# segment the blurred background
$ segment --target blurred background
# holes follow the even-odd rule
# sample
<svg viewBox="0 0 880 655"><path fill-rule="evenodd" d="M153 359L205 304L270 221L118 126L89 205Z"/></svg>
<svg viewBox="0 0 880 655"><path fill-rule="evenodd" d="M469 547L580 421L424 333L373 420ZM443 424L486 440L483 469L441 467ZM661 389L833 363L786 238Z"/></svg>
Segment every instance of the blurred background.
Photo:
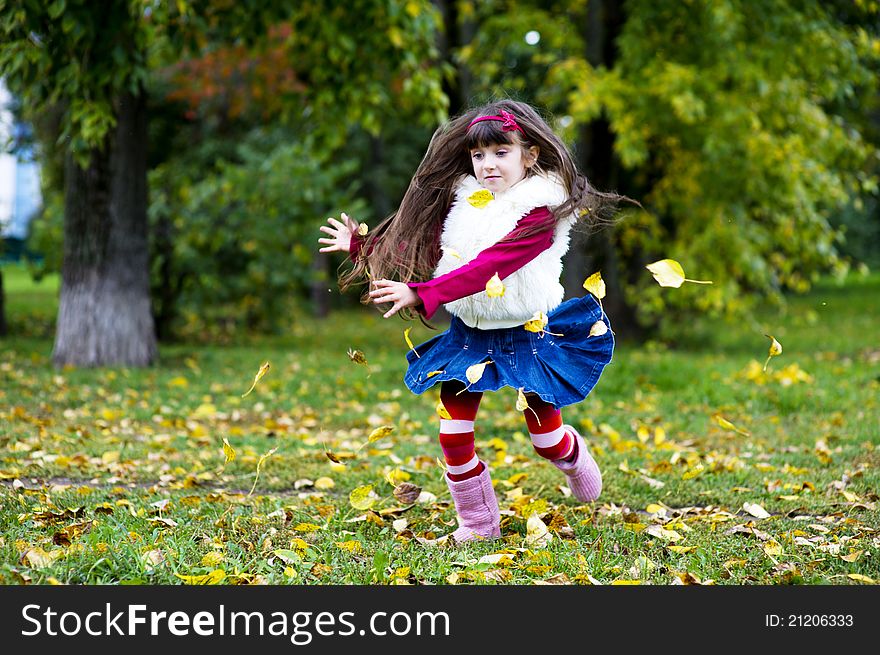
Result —
<svg viewBox="0 0 880 655"><path fill-rule="evenodd" d="M357 293L339 294L334 277L344 258L317 255L318 226L343 211L373 226L396 207L436 127L449 117L493 98L510 97L533 103L561 134L594 186L636 199L643 208L623 206L617 226L575 241L565 267L567 295L583 295L583 279L600 269L609 287L605 306L621 337L674 338L701 316L739 319L759 305L783 304L787 294L805 292L822 276L865 275L880 264L878 65L880 61L880 10L876 1L740 0L633 1L369 0L330 1L134 0L113 2L0 0L0 133L5 151L0 160L0 334L56 336L55 363L145 364L156 356L149 342L140 360L106 351L85 362L75 356L84 331L103 329L93 314L133 312L139 331L120 321L102 340L227 342L243 334L287 333L302 315L328 316L357 304ZM673 294L662 291L643 267L666 256L680 261L690 278L715 281L711 286L686 285ZM3 304L4 292L43 285L61 304ZM101 305L117 292L124 302Z"/></svg>

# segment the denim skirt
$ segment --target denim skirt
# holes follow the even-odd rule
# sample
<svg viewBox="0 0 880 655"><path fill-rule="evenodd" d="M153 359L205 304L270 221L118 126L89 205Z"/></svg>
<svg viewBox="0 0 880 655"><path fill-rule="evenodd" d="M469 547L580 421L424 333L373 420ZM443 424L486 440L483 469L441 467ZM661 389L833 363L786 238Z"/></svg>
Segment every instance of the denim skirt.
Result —
<svg viewBox="0 0 880 655"><path fill-rule="evenodd" d="M511 328L488 330L471 328L455 316L446 331L419 345L407 353L408 367L405 377L406 386L416 394L421 394L439 382L457 380L467 385L469 391L495 391L503 387L521 388L558 408L582 401L596 385L604 368L611 360L614 347L614 339L608 318L592 294L565 301L547 314L548 322L542 333L534 333L521 326ZM467 380L466 371L470 366L484 362L492 362L485 366L482 377L472 384ZM610 329L601 336L589 336L592 325L601 319Z"/></svg>

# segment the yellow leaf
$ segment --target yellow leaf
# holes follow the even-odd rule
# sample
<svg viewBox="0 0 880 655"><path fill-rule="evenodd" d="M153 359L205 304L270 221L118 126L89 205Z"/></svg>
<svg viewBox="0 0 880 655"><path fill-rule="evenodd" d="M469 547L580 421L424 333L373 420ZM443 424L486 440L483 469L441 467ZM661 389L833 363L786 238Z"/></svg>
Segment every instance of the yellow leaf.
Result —
<svg viewBox="0 0 880 655"><path fill-rule="evenodd" d="M847 555L841 557L842 560L852 563L856 561L863 553L864 551L860 550L851 553Z"/></svg>
<svg viewBox="0 0 880 655"><path fill-rule="evenodd" d="M465 373L468 381L473 384L480 380L484 373L486 365L493 363L491 360L473 365L467 368Z"/></svg>
<svg viewBox="0 0 880 655"><path fill-rule="evenodd" d="M681 286L684 281L700 284L712 284L712 281L704 281L687 279L682 267L677 261L670 259L663 259L646 266L660 286L677 288Z"/></svg>
<svg viewBox="0 0 880 655"><path fill-rule="evenodd" d="M750 436L749 432L739 428L729 421L721 416L716 414L714 417L719 426L725 429L734 431L744 436Z"/></svg>
<svg viewBox="0 0 880 655"><path fill-rule="evenodd" d="M765 334L765 336L771 339L771 344L768 353L768 357L764 364L763 369L765 371L772 357L780 355L782 352L782 346L772 335Z"/></svg>
<svg viewBox="0 0 880 655"><path fill-rule="evenodd" d="M486 292L488 297L491 298L499 297L503 296L505 292L505 288L497 272L489 279L489 280L486 284Z"/></svg>
<svg viewBox="0 0 880 655"><path fill-rule="evenodd" d="M216 569L205 575L198 575L188 576L175 573L175 576L182 580L189 585L213 585L218 584L225 579L226 575L225 571L222 569Z"/></svg>
<svg viewBox="0 0 880 655"><path fill-rule="evenodd" d="M618 580L611 581L611 585L640 585L642 584L641 580L633 580L622 579Z"/></svg>
<svg viewBox="0 0 880 655"><path fill-rule="evenodd" d="M357 364L368 365L367 361L362 351L358 350L348 349L347 353L350 359Z"/></svg>
<svg viewBox="0 0 880 655"><path fill-rule="evenodd" d="M339 542L335 542L335 545L339 548L350 553L355 554L361 552L362 548L362 543L354 539L349 541Z"/></svg>
<svg viewBox="0 0 880 655"><path fill-rule="evenodd" d="M650 525L645 531L646 533L664 540L672 542L678 541L683 538L677 531L664 528L658 525Z"/></svg>
<svg viewBox="0 0 880 655"><path fill-rule="evenodd" d="M447 248L448 249L445 249L446 254L447 254L457 259L462 259L461 255L455 250L451 248Z"/></svg>
<svg viewBox="0 0 880 655"><path fill-rule="evenodd" d="M274 447L260 457L257 464L255 477L254 482L251 489L248 494L248 496L252 495L257 483L259 476L261 467L265 460L275 453L278 447Z"/></svg>
<svg viewBox="0 0 880 655"><path fill-rule="evenodd" d="M853 580L867 584L877 584L877 581L867 576L860 574L855 573L851 573L846 576Z"/></svg>
<svg viewBox="0 0 880 655"><path fill-rule="evenodd" d="M772 539L764 543L763 551L769 556L776 556L781 555L783 551L781 545L775 540Z"/></svg>
<svg viewBox="0 0 880 655"><path fill-rule="evenodd" d="M666 548L671 551L680 554L688 553L696 549L696 546L688 546L672 545L668 545Z"/></svg>
<svg viewBox="0 0 880 655"><path fill-rule="evenodd" d="M535 548L542 548L547 546L553 538L546 525L539 517L537 513L532 513L527 520L527 528L526 543Z"/></svg>
<svg viewBox="0 0 880 655"><path fill-rule="evenodd" d="M411 332L412 327L409 327L404 330L404 337L407 344L410 349L415 353L417 358L421 358L420 357L417 351L416 353L415 347L409 336L410 330Z"/></svg>
<svg viewBox="0 0 880 655"><path fill-rule="evenodd" d="M316 489L324 490L333 488L335 486L335 482L329 477L323 476L315 480L314 485Z"/></svg>
<svg viewBox="0 0 880 655"><path fill-rule="evenodd" d="M225 456L225 460L224 465L234 460L236 456L236 452L232 446L231 446L226 438L223 438L223 451Z"/></svg>
<svg viewBox="0 0 880 655"><path fill-rule="evenodd" d="M548 318L544 312L536 312L529 321L527 321L524 325L525 330L535 333L539 333L543 331L548 322Z"/></svg>
<svg viewBox="0 0 880 655"><path fill-rule="evenodd" d="M524 411L529 408L528 402L524 393L524 388L520 387L517 391L518 391L516 406L517 411Z"/></svg>
<svg viewBox="0 0 880 655"><path fill-rule="evenodd" d="M702 463L697 463L696 465L685 472L682 476L682 480L689 480L698 476L704 471L704 467Z"/></svg>
<svg viewBox="0 0 880 655"><path fill-rule="evenodd" d="M187 378L183 377L175 377L168 382L169 387L170 386L187 387L189 383L188 382Z"/></svg>
<svg viewBox="0 0 880 655"><path fill-rule="evenodd" d="M495 198L489 190L482 189L475 192L468 197L467 200L471 205L477 208L481 208L485 206Z"/></svg>
<svg viewBox="0 0 880 655"><path fill-rule="evenodd" d="M604 281L601 276L601 272L596 272L587 278L583 283L583 287L599 299L605 298L606 293L606 286Z"/></svg>
<svg viewBox="0 0 880 655"><path fill-rule="evenodd" d="M429 372L426 376L426 379L429 379L434 376L437 375L441 374L445 372L445 370L436 370L438 371L433 371Z"/></svg>
<svg viewBox="0 0 880 655"><path fill-rule="evenodd" d="M645 511L651 514L657 513L664 512L666 508L664 506L654 503L652 503L647 506Z"/></svg>
<svg viewBox="0 0 880 655"><path fill-rule="evenodd" d="M608 327L603 321L599 320L592 325L590 329L589 336L602 336L608 332Z"/></svg>
<svg viewBox="0 0 880 655"><path fill-rule="evenodd" d="M258 381L269 371L270 365L268 361L262 364L262 365L256 374L253 382L250 388L241 396L243 397L248 396L255 387Z"/></svg>
<svg viewBox="0 0 880 655"><path fill-rule="evenodd" d="M452 418L446 409L441 400L437 403L436 411L439 416L444 419L451 420Z"/></svg>
<svg viewBox="0 0 880 655"><path fill-rule="evenodd" d="M369 228L367 224L362 222L360 223L359 223L357 232L359 236L366 236L368 232Z"/></svg>
<svg viewBox="0 0 880 655"><path fill-rule="evenodd" d="M743 502L743 509L748 513L756 518L761 519L765 519L771 516L761 505L747 502Z"/></svg>
<svg viewBox="0 0 880 655"><path fill-rule="evenodd" d="M59 550L47 551L40 547L35 547L27 550L25 554L20 559L21 563L34 568L44 568L52 565L54 561L64 555L64 550Z"/></svg>
<svg viewBox="0 0 880 655"><path fill-rule="evenodd" d="M355 509L362 510L370 509L375 503L376 499L372 485L363 485L352 490L349 495L349 502Z"/></svg>
<svg viewBox="0 0 880 655"><path fill-rule="evenodd" d="M373 443L392 433L396 427L392 426L384 425L373 430L368 437L368 443Z"/></svg>
<svg viewBox="0 0 880 655"><path fill-rule="evenodd" d="M224 560L224 556L222 552L213 551L204 555L201 560L200 565L207 567L213 567L217 565Z"/></svg>

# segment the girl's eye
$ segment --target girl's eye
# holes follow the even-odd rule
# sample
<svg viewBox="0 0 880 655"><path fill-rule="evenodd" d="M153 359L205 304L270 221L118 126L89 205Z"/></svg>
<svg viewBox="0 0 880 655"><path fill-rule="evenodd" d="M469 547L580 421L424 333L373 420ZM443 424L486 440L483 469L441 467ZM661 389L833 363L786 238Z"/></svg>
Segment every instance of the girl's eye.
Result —
<svg viewBox="0 0 880 655"><path fill-rule="evenodd" d="M482 157L482 153L476 152L471 155L473 159L481 159Z"/></svg>
<svg viewBox="0 0 880 655"><path fill-rule="evenodd" d="M503 156L507 154L507 151L505 150L500 150L496 152L496 156Z"/></svg>

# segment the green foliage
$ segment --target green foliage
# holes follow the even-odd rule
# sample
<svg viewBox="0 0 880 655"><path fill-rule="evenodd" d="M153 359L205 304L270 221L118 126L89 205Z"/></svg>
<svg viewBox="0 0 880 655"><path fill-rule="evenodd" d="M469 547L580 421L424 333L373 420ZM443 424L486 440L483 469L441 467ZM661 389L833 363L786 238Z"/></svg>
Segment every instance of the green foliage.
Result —
<svg viewBox="0 0 880 655"><path fill-rule="evenodd" d="M645 323L656 324L668 310L738 314L764 299L780 301L784 290L806 291L820 272L845 266L838 253L841 237L830 221L847 207L865 217L851 202L863 194L876 193L877 147L866 139L867 111L876 104L878 62L880 58L876 10L813 2L804 3L691 0L687 2L630 2L625 5L619 35L611 23L594 24L584 3L561 6L499 2L480 4L475 40L459 52L473 70L480 98L508 90L556 112L564 136L581 147L582 129L606 120L613 136L613 165L624 169L615 190L639 200L647 211L624 213L614 236L618 257L622 260L625 297ZM686 287L673 294L654 285L643 264L665 257L676 258L693 277L715 280L713 287ZM600 55L605 64L587 61L591 31L615 44ZM529 29L539 30L542 41L530 47L522 39Z"/></svg>
<svg viewBox="0 0 880 655"><path fill-rule="evenodd" d="M192 159L181 161L173 159L155 168L149 176L153 194L150 211L153 239L153 272L154 298L164 298L170 286L176 295L169 299L180 315L177 324L171 327L181 335L229 334L237 329L273 330L290 326L312 284L323 277L329 287L334 284L312 266L319 225L342 208L357 213L364 208L355 198L356 187L351 181L356 162L350 159L334 160L329 150L318 146L312 137L297 141L289 131L254 132L238 147L235 160L215 161L215 170L195 180ZM169 241L163 245L156 240L164 235Z"/></svg>

